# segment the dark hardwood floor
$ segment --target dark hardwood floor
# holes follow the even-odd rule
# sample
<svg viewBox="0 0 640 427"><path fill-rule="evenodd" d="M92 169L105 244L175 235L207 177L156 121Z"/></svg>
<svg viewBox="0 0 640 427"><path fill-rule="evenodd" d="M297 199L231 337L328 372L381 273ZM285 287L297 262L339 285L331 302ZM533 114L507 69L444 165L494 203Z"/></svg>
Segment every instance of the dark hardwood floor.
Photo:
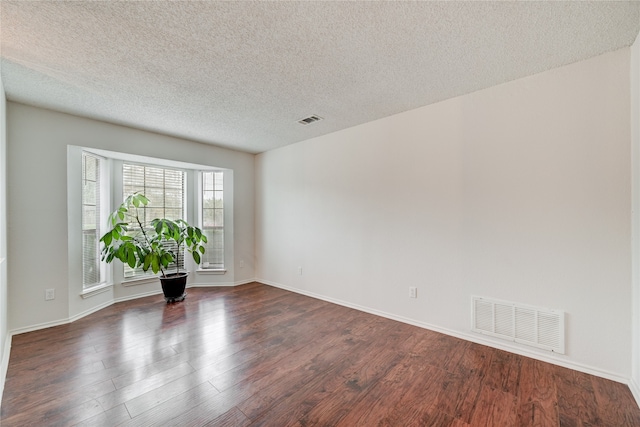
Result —
<svg viewBox="0 0 640 427"><path fill-rule="evenodd" d="M2 427L25 426L263 426L640 426L640 412L628 388L624 385L361 312L264 285L255 283L234 288L193 288L184 302L167 306L159 295L113 305L71 324L14 336L0 419Z"/></svg>

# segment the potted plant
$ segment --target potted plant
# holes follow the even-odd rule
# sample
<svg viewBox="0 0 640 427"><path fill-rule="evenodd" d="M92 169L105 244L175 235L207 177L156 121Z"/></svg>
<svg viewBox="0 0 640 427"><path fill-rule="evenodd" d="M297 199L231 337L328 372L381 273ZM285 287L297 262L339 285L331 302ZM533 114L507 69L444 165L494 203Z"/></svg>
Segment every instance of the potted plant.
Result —
<svg viewBox="0 0 640 427"><path fill-rule="evenodd" d="M174 220L164 218L156 219L146 223L140 217L140 210L149 204L149 199L142 194L136 193L128 196L120 206L109 217L108 221L111 229L102 236L100 240L104 245L101 251L103 261L111 263L114 259L118 259L132 268L142 267L145 272L150 269L155 273L161 272L160 279L167 303L181 301L187 296L185 291L188 272L179 271L178 255L185 249L191 254L196 263L200 264L200 255L205 253L204 243L208 240L199 227L192 226L182 219ZM168 267L175 261L175 272L168 273Z"/></svg>

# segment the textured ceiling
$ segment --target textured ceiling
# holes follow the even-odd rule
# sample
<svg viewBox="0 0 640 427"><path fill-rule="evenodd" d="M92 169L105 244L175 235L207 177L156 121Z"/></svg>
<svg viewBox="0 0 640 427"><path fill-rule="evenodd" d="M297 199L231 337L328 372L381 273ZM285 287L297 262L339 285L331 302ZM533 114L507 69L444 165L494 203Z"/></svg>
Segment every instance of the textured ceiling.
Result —
<svg viewBox="0 0 640 427"><path fill-rule="evenodd" d="M256 153L300 141L595 56L633 44L640 29L640 2L178 2L18 2L3 0L0 4L1 74L8 100L20 102ZM304 127L296 121L313 114L323 117L322 121Z"/></svg>

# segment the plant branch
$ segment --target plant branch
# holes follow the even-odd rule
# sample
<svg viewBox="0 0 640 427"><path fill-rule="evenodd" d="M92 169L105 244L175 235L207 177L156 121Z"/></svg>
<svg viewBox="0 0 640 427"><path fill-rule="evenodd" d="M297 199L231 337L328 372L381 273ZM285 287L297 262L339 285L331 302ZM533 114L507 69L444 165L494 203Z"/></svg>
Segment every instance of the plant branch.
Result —
<svg viewBox="0 0 640 427"><path fill-rule="evenodd" d="M136 206L135 208L136 212L135 216L135 220L136 220L142 232L144 238L148 246L153 250L153 247L150 240L147 235L145 231L144 227L139 218L138 208ZM160 270L162 274L162 276L166 276L163 268L162 267L162 263L159 263Z"/></svg>

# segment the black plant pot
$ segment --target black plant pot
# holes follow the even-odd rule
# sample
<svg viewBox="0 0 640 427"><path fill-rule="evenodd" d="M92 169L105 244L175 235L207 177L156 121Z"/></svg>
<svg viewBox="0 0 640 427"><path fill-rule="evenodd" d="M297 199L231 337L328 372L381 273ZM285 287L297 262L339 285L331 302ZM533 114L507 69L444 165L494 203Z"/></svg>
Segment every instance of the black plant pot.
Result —
<svg viewBox="0 0 640 427"><path fill-rule="evenodd" d="M185 290L188 276L187 271L182 273L175 273L160 277L162 287L165 299L167 303L184 301L186 294Z"/></svg>

